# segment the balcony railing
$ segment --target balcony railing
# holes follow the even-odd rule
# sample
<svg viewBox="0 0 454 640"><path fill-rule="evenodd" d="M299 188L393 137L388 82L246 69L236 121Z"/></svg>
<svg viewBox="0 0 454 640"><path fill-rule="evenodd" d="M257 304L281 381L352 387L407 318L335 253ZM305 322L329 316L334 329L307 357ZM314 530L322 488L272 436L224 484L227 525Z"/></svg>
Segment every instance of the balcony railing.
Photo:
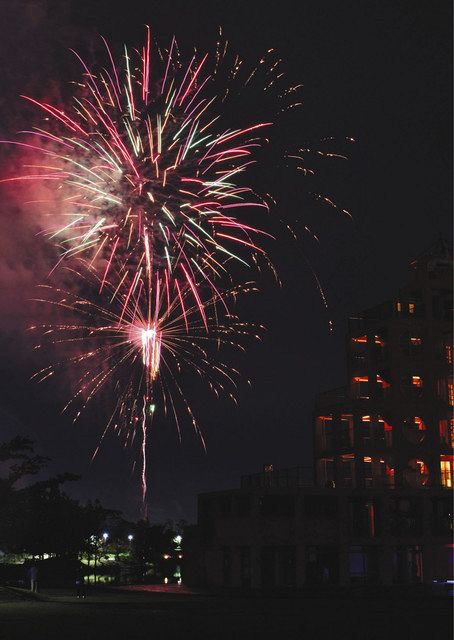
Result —
<svg viewBox="0 0 454 640"><path fill-rule="evenodd" d="M250 475L241 476L241 488L297 488L314 486L313 470L308 467L296 467L292 468L272 470Z"/></svg>

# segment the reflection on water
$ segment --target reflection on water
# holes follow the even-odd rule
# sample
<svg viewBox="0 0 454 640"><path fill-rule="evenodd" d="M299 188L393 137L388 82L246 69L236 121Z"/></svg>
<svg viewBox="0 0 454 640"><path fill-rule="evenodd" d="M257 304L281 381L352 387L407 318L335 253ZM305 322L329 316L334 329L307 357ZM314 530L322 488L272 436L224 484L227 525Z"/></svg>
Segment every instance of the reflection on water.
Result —
<svg viewBox="0 0 454 640"><path fill-rule="evenodd" d="M121 576L117 576L106 574L98 574L93 573L85 575L85 585L107 585L115 583L120 584L127 584L136 581L130 576ZM181 567L177 565L174 572L170 575L165 576L161 580L161 584L168 585L175 585L182 586L182 578ZM159 577L155 576L154 581L151 577L150 583L159 581Z"/></svg>

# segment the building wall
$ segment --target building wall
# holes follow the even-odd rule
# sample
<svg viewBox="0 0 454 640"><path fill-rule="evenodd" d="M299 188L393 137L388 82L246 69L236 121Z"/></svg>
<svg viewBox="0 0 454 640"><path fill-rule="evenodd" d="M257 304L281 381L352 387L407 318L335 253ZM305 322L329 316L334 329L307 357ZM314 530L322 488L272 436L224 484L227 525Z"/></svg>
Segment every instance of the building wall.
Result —
<svg viewBox="0 0 454 640"><path fill-rule="evenodd" d="M450 499L443 490L429 490L423 494L413 490L397 490L393 492L381 490L356 491L311 488L293 489L272 489L264 487L253 491L244 489L200 495L199 500L199 532L206 570L205 583L209 586L233 588L300 588L307 585L404 584L430 583L450 576L452 513ZM247 497L250 510L238 512L238 506Z"/></svg>

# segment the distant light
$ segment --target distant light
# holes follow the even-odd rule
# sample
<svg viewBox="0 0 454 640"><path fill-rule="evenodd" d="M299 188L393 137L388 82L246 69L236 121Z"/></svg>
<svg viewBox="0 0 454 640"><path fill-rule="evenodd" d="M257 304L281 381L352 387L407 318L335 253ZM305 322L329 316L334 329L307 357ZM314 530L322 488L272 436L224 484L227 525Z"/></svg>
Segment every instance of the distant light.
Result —
<svg viewBox="0 0 454 640"><path fill-rule="evenodd" d="M182 559L183 557L182 553L181 555L180 553L178 556L179 559Z"/></svg>
<svg viewBox="0 0 454 640"><path fill-rule="evenodd" d="M151 403L149 408L150 414L154 414L156 407L156 405Z"/></svg>
<svg viewBox="0 0 454 640"><path fill-rule="evenodd" d="M166 578L168 577L164 578L164 584L168 584L168 578Z"/></svg>
<svg viewBox="0 0 454 640"><path fill-rule="evenodd" d="M102 535L103 540L105 541L109 538L109 534L106 532L105 531Z"/></svg>
<svg viewBox="0 0 454 640"><path fill-rule="evenodd" d="M182 541L182 536L180 535L178 535L173 538L173 542L177 545L180 545Z"/></svg>
<svg viewBox="0 0 454 640"><path fill-rule="evenodd" d="M130 533L127 537L130 542L132 541L134 536L131 534Z"/></svg>
<svg viewBox="0 0 454 640"><path fill-rule="evenodd" d="M163 559L165 559L166 560L171 558L172 557L168 554L163 554Z"/></svg>

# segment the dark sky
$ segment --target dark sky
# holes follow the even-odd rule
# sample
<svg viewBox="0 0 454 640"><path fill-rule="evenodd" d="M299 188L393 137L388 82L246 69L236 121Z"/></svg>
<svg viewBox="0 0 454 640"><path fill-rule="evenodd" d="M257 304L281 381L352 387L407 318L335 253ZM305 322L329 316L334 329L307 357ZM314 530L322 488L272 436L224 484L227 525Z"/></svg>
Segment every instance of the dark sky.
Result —
<svg viewBox="0 0 454 640"><path fill-rule="evenodd" d="M356 138L348 165L329 166L323 188L353 213L354 222L325 207L312 208L306 213L320 239L320 246L305 236L297 248L283 239L272 249L284 285L280 290L264 276L261 295L243 306L246 317L254 317L269 327L262 342L251 347L239 366L254 385L240 387L240 408L203 394L195 400L208 444L207 454L187 424L180 444L173 424L156 419L150 450L150 518L195 518L196 495L200 492L237 486L241 474L258 471L266 461L280 467L311 464L311 418L316 392L344 383L344 334L347 315L382 301L406 281L408 261L442 236L451 237L451 23L451 1L381 0L247 2L129 1L116 7L110 0L24 1L2 0L0 128L2 138L11 138L27 117L17 94L55 91L75 75L67 49L73 47L90 57L99 32L115 43L141 43L144 23L151 25L160 42L167 43L174 33L184 47L212 48L220 24L234 49L247 59L255 59L271 46L279 50L289 77L304 83L304 108L283 133L284 140L317 140L327 136ZM1 330L0 394L1 440L22 432L35 438L39 451L54 458L49 470L78 472L84 477L70 491L82 499L98 497L106 506L120 508L130 519L138 517L140 501L137 475L131 475L131 457L118 438L108 436L95 463L89 461L102 426L103 407L73 427L58 413L66 398L59 397L58 384L52 393L28 382L35 365L22 332L33 320L34 307L26 299L36 280L36 260L27 244L27 222L7 196L2 197L0 279L3 307ZM302 197L287 190L285 182L271 185L281 196L276 214L286 219L304 216ZM330 314L325 310L307 262L311 263L326 291ZM334 321L334 333L328 331L328 318Z"/></svg>

